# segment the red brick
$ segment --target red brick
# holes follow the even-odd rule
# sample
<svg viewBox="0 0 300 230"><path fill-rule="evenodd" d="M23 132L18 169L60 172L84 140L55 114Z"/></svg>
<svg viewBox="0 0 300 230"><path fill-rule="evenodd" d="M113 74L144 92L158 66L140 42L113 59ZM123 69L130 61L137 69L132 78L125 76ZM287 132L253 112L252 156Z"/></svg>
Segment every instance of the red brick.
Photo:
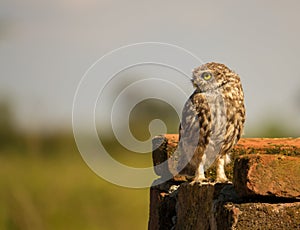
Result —
<svg viewBox="0 0 300 230"><path fill-rule="evenodd" d="M238 194L243 197L248 196L253 196L257 195L262 196L272 196L290 198L300 198L300 158L280 155L264 155L257 154L253 155L248 155L242 156L235 161L234 167L233 184Z"/></svg>

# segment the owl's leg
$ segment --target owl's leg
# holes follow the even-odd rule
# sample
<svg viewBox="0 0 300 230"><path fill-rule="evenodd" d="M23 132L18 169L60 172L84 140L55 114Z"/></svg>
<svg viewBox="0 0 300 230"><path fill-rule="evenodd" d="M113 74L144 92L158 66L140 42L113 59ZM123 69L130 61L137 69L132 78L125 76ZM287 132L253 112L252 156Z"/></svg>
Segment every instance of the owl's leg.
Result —
<svg viewBox="0 0 300 230"><path fill-rule="evenodd" d="M206 182L208 181L205 176L204 171L205 155L204 156L203 154L202 159L196 171L195 177L194 180L196 182Z"/></svg>
<svg viewBox="0 0 300 230"><path fill-rule="evenodd" d="M194 181L199 182L207 181L206 177L205 179L204 168L204 166L201 162L198 168L197 167L196 174L194 180Z"/></svg>
<svg viewBox="0 0 300 230"><path fill-rule="evenodd" d="M217 173L216 181L219 182L227 182L228 180L225 173L225 166L227 162L228 160L229 162L229 156L225 155L221 156L217 161L216 175Z"/></svg>

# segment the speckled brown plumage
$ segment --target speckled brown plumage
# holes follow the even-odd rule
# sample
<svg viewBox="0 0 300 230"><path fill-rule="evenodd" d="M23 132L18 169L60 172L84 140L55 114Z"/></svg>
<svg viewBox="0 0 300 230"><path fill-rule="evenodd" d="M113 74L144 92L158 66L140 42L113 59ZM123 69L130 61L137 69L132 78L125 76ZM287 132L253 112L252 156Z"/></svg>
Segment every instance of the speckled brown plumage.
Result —
<svg viewBox="0 0 300 230"><path fill-rule="evenodd" d="M191 177L196 181L201 181L205 180L204 171L210 167L215 161L217 165L217 181L228 181L224 171L224 166L229 160L229 155L230 151L240 138L243 132L243 128L245 119L244 96L239 76L223 64L211 62L194 69L193 74L192 82L195 88L195 90L186 103L183 109L179 135L179 146L177 151L179 155L179 160L178 169L180 173Z"/></svg>

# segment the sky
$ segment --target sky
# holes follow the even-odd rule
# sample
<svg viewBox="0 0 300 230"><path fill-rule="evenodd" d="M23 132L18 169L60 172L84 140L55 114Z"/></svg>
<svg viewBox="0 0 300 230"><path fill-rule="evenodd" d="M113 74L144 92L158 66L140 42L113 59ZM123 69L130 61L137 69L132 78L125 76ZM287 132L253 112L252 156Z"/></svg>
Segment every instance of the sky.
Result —
<svg viewBox="0 0 300 230"><path fill-rule="evenodd" d="M15 109L17 122L20 127L39 130L72 126L72 108L74 96L81 79L92 64L104 55L120 47L140 42L160 42L179 46L191 52L205 62L215 61L226 64L240 75L245 93L247 115L246 132L273 119L294 130L300 130L300 73L297 69L300 55L300 13L300 2L296 0L278 1L280 0L248 1L231 0L227 1L160 1L130 0L126 1L90 0L55 0L51 1L29 0L2 0L0 4L0 97L11 101ZM108 81L107 76L101 75L97 83L102 86ZM188 80L183 77L182 84L188 84ZM159 68L153 75L159 78ZM82 120L89 119L83 115ZM163 54L158 50L157 55ZM82 110L86 109L83 105Z"/></svg>

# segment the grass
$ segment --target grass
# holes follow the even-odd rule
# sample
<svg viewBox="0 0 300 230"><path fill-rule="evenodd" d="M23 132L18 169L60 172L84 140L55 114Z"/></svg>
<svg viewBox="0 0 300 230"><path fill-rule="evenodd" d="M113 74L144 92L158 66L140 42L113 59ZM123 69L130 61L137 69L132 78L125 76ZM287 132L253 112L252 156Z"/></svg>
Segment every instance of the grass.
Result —
<svg viewBox="0 0 300 230"><path fill-rule="evenodd" d="M103 180L91 171L81 158L78 153L55 155L51 157L40 156L38 155L7 153L0 153L0 229L43 229L47 230L54 229L61 230L70 229L102 229L147 229L149 198L149 189L131 189L119 187L111 184Z"/></svg>

